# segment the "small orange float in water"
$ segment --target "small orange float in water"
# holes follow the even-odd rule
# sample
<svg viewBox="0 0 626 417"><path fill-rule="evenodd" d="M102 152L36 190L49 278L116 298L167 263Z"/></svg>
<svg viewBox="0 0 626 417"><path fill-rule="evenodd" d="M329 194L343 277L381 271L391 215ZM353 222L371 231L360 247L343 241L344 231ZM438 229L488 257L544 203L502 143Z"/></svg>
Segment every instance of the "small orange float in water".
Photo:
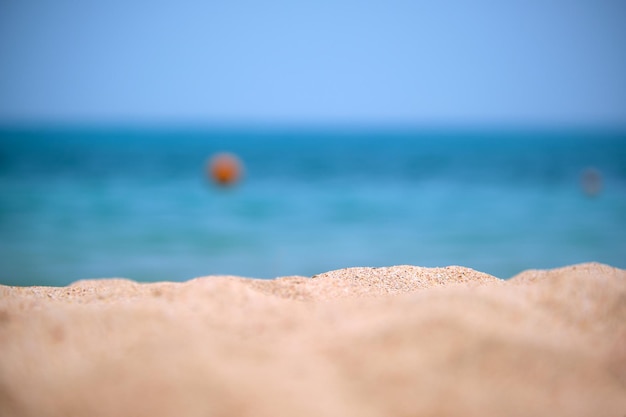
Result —
<svg viewBox="0 0 626 417"><path fill-rule="evenodd" d="M213 156L210 160L208 166L208 173L215 183L221 186L228 186L232 185L238 181L242 175L242 163L236 155L228 153L220 153Z"/></svg>
<svg viewBox="0 0 626 417"><path fill-rule="evenodd" d="M588 196L592 197L597 196L601 192L602 188L602 177L601 172L594 168L588 168L583 171L581 178L581 185L583 190Z"/></svg>

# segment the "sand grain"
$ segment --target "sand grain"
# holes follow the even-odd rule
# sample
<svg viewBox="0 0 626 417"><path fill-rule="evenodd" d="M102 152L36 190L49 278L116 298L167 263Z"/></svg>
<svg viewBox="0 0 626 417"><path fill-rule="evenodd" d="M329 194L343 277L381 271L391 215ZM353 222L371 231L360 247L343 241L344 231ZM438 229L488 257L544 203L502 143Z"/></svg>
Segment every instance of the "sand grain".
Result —
<svg viewBox="0 0 626 417"><path fill-rule="evenodd" d="M287 277L274 280L257 280L224 276L202 277L182 283L138 283L121 279L79 281L67 287L0 287L0 416L415 416L626 416L626 271L599 264L585 264L547 271L527 271L507 281L463 267L429 268L402 266L383 268L352 268L328 272L311 278Z"/></svg>

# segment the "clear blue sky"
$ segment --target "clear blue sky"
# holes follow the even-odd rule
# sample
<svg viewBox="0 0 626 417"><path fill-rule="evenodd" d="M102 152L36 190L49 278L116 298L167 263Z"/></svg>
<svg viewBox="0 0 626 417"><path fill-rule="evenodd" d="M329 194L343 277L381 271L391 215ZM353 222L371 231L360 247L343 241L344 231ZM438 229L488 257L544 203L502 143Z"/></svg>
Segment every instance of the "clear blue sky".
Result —
<svg viewBox="0 0 626 417"><path fill-rule="evenodd" d="M138 1L0 0L0 123L23 122L260 123L559 124L626 124L626 1L587 0L453 1L245 1Z"/></svg>

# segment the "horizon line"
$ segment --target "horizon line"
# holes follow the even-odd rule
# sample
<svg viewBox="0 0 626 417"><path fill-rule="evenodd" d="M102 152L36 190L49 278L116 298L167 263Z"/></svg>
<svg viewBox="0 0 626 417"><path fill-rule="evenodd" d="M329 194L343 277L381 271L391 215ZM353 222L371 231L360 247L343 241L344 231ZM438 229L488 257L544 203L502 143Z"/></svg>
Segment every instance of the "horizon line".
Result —
<svg viewBox="0 0 626 417"><path fill-rule="evenodd" d="M38 131L45 130L68 131L93 130L112 131L122 130L175 132L186 131L228 131L251 132L343 132L348 133L387 132L391 131L400 132L511 132L599 132L626 133L626 123L566 123L474 122L354 122L347 121L323 122L284 121L280 122L243 120L239 121L152 121L142 120L122 121L102 120L98 121L76 120L0 120L0 131Z"/></svg>

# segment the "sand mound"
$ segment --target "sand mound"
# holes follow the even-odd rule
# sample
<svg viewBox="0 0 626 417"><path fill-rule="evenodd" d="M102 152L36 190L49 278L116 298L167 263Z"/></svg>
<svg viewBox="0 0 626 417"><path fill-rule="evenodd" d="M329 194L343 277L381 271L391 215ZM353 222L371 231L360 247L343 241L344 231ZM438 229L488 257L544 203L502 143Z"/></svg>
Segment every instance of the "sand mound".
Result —
<svg viewBox="0 0 626 417"><path fill-rule="evenodd" d="M0 416L372 416L507 416L526 415L567 416L626 416L626 271L599 264L585 264L547 271L527 271L507 281L463 267L425 268L406 266L382 268L352 268L325 273L312 278L298 277L258 280L235 277L204 277L181 283L138 283L121 279L79 281L67 287L0 287Z"/></svg>

